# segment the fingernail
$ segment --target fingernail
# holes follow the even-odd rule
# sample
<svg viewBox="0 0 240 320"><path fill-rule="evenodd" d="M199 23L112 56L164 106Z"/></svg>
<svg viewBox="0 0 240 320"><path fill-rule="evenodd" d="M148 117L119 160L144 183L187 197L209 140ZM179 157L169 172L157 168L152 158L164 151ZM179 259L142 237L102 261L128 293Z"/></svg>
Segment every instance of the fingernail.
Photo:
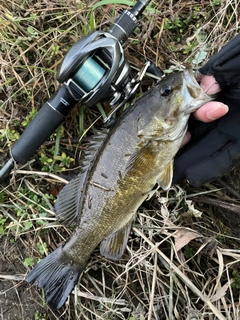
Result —
<svg viewBox="0 0 240 320"><path fill-rule="evenodd" d="M206 114L207 118L211 120L215 120L218 119L223 116L227 113L229 109L227 105L223 104L219 104L218 106L215 106L208 110L208 112Z"/></svg>

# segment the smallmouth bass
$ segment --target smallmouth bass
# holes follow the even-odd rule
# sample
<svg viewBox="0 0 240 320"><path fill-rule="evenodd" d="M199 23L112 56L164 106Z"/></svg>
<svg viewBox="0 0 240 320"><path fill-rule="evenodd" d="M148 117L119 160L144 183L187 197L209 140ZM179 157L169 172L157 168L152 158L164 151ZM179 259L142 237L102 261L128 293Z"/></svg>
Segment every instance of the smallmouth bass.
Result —
<svg viewBox="0 0 240 320"><path fill-rule="evenodd" d="M191 70L169 75L142 96L119 117L106 136L104 142L100 143L102 139L101 135L94 138L86 157L90 159L90 165L83 169L79 175L68 183L59 194L55 207L56 213L65 224L76 222L77 227L66 243L55 250L33 268L27 276L26 281L33 282L39 287L45 289L46 298L51 308L57 309L62 306L73 289L86 265L91 254L100 243L100 253L110 259L118 259L123 255L131 227L132 219L140 205L151 193L153 188L156 184L166 190L171 186L173 170L173 159L180 147L187 128L187 124L190 114L211 99L201 88L196 81ZM95 155L91 156L91 149L99 149Z"/></svg>

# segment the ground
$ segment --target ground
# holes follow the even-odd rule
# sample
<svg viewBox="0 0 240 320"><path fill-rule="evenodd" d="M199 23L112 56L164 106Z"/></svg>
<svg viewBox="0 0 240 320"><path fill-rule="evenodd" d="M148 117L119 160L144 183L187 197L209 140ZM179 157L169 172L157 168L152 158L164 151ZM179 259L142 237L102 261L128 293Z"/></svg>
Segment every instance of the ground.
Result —
<svg viewBox="0 0 240 320"><path fill-rule="evenodd" d="M34 264L67 239L72 230L58 225L53 212L53 206L57 195L68 179L74 176L79 170L81 155L91 135L102 127L101 110L78 105L70 114L64 123L40 149L27 165L19 165L8 180L0 186L0 319L6 320L99 319L159 320L164 319L240 319L239 304L240 275L239 268L240 255L239 246L239 201L240 195L239 167L220 180L205 185L200 188L193 188L185 183L179 187L174 185L168 193L159 191L140 208L134 222L126 252L121 260L113 262L100 256L98 247L93 254L75 292L65 306L57 311L52 311L45 302L43 292L25 282L24 278ZM55 92L59 85L56 80L56 71L66 53L75 42L96 27L106 30L120 11L132 5L131 1L63 1L26 1L14 0L0 4L1 40L0 71L0 168L9 157L9 149L45 101ZM184 64L191 64L195 70L239 31L238 6L234 1L191 1L182 0L178 1L152 1L144 13L137 29L124 46L125 54L131 64L133 75L136 67L142 67L146 60L151 60L167 72ZM154 83L146 77L138 92L138 96ZM110 106L104 104L105 111Z"/></svg>

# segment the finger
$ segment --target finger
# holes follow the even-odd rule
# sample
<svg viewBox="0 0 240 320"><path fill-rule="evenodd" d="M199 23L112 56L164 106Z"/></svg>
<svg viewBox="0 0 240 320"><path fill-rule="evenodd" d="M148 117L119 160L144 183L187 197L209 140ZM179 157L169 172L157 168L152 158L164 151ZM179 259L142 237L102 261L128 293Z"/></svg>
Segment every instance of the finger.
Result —
<svg viewBox="0 0 240 320"><path fill-rule="evenodd" d="M201 81L200 85L207 94L215 94L221 91L221 89L219 85L216 81L214 77L212 76L203 76L201 80Z"/></svg>
<svg viewBox="0 0 240 320"><path fill-rule="evenodd" d="M191 137L191 135L189 131L187 131L182 141L181 146L182 147L190 141Z"/></svg>
<svg viewBox="0 0 240 320"><path fill-rule="evenodd" d="M210 122L220 118L225 115L228 111L229 110L228 106L220 102L214 101L212 101L205 104L196 111L193 114L194 118L203 122Z"/></svg>

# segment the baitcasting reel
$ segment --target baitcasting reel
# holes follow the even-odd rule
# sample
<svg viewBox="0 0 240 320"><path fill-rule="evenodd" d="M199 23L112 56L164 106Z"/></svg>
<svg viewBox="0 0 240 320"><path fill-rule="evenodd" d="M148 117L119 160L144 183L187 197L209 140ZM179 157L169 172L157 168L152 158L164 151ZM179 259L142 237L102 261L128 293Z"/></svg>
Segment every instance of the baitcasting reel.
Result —
<svg viewBox="0 0 240 320"><path fill-rule="evenodd" d="M151 0L139 0L131 10L126 10L119 16L110 29L109 32L95 31L79 40L68 52L63 61L57 75L57 79L62 85L50 99L45 103L31 122L24 131L19 140L15 142L11 149L11 158L0 171L0 183L8 176L14 165L14 161L21 163L27 163L36 151L50 136L60 125L77 102L84 102L87 106L91 107L102 101L108 101L113 108L113 110L104 121L109 120L113 113L133 95L143 75L149 67L149 63L134 79L130 80L129 75L130 66L124 55L122 45L137 27L137 19ZM154 74L160 77L162 75L159 69Z"/></svg>

